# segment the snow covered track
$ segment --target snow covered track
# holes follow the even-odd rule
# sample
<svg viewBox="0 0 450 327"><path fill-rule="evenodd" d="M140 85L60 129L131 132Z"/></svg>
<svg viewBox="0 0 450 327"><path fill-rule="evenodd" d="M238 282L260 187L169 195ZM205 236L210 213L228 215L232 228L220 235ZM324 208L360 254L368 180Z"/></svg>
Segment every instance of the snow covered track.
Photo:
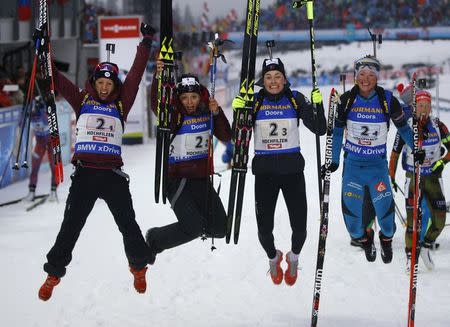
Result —
<svg viewBox="0 0 450 327"><path fill-rule="evenodd" d="M162 253L147 273L148 291L142 295L136 293L124 253L121 236L105 203L100 199L88 219L75 248L72 261L66 275L55 289L51 299L44 303L38 299L37 292L46 275L42 269L46 254L53 244L61 223L70 181L68 177L58 190L60 203L46 203L27 213L23 204L0 208L0 250L2 299L0 308L0 326L11 327L84 327L213 326L310 326L311 296L313 291L320 215L319 209L315 160L314 136L301 125L300 132L302 151L307 159L305 173L308 201L308 237L299 259L301 269L295 286L274 286L266 272L268 268L266 256L258 243L253 200L253 175L248 173L239 244L226 245L224 239L215 239L217 250L210 252L210 241L198 240L181 247ZM391 264L385 265L379 257L374 263L368 263L361 249L352 247L342 219L340 200L341 168L333 174L330 194L329 227L318 326L331 327L405 327L407 320L409 277L405 272L404 229L398 222L393 244L394 257ZM419 264L419 286L417 295L416 326L447 327L450 298L450 231L445 229L438 241L442 246L432 253L436 268L429 272L420 260ZM123 147L125 170L131 177L130 188L138 222L142 231L175 221L175 216L168 206L154 203L153 184L155 144L151 139L150 144ZM290 228L284 203L277 205L275 235L278 248L286 253L290 246ZM0 190L0 203L26 195L27 180ZM222 198L226 208L231 173L227 171L222 174ZM48 173L41 173L37 193L47 193ZM444 169L444 180L447 202L450 198L450 167ZM448 74L442 77L441 94L450 88L450 78ZM220 142L213 161L219 166L223 146ZM389 42L380 51L381 58L391 56ZM441 119L450 126L450 113L441 112ZM404 204L400 194L396 194L397 204L403 209ZM359 49L360 56L371 50L370 45ZM395 133L391 129L388 146L390 150ZM69 177L73 169L66 165L64 174ZM448 43L433 51L448 51ZM404 174L398 174L398 184L403 185ZM328 94L331 88L321 88L322 94ZM317 60L320 65L323 59L318 53ZM342 58L342 62L351 62L351 58ZM310 88L300 90L309 95ZM324 148L326 138L322 138L322 152ZM335 54L336 50L330 50L330 56ZM380 248L377 238L374 245ZM405 57L409 50L405 48Z"/></svg>

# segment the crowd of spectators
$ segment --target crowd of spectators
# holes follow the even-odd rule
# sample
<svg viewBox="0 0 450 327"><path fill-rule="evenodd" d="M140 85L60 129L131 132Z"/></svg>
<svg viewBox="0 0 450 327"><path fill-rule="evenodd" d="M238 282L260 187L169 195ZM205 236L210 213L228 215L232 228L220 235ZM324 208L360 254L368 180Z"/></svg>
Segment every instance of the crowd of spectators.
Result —
<svg viewBox="0 0 450 327"><path fill-rule="evenodd" d="M98 43L98 16L110 16L118 14L108 10L107 10L102 7L91 4L86 3L83 10L83 25L82 23L83 31L82 38L84 43Z"/></svg>
<svg viewBox="0 0 450 327"><path fill-rule="evenodd" d="M0 66L0 107L6 107L21 104L24 102L24 94L26 94L27 82L25 69L22 67L17 67L15 73L11 75L3 68L5 67ZM4 88L6 84L7 88Z"/></svg>
<svg viewBox="0 0 450 327"><path fill-rule="evenodd" d="M323 0L314 2L314 24L317 29L339 29L351 27L357 29L369 27L374 28L400 28L442 26L450 26L450 0L399 0L395 1L373 0ZM283 30L302 30L308 28L305 8L297 9L292 8L293 0L277 0L273 3L260 11L260 30L264 31ZM234 32L243 30L245 23L245 14L241 13L241 20L231 22L220 18L216 19L214 26L216 31Z"/></svg>
<svg viewBox="0 0 450 327"><path fill-rule="evenodd" d="M392 28L415 27L450 26L450 0L399 0L395 1L375 0L322 0L314 2L314 21L316 29L355 28ZM299 30L308 29L305 8L297 9L292 8L293 0L275 0L274 3L260 10L260 30L264 31L275 30ZM88 43L94 43L98 41L97 28L98 16L103 15L107 16L115 14L95 5L86 4L83 11L83 42ZM245 23L245 13L241 14L241 20L234 19L230 20L228 16L216 18L210 25L214 31L232 32L243 30ZM184 22L174 21L175 28ZM183 17L179 13L173 17ZM199 27L198 31L203 30Z"/></svg>
<svg viewBox="0 0 450 327"><path fill-rule="evenodd" d="M315 27L323 29L344 28L351 24L356 28L391 28L414 27L449 26L450 22L449 0L399 0L395 1L373 0L322 0L314 2L314 19ZM262 30L286 30L307 29L307 22L305 18L305 9L292 9L292 0L276 0L274 4L261 11L260 22Z"/></svg>
<svg viewBox="0 0 450 327"><path fill-rule="evenodd" d="M395 1L375 0L322 0L314 2L314 23L316 29L371 28L401 28L443 26L450 26L450 0L399 0ZM260 31L284 30L303 30L308 28L305 8L296 9L292 8L293 0L275 0L273 4L260 10ZM212 25L214 31L229 32L242 31L245 27L245 13L241 11L240 19L232 21L218 17Z"/></svg>

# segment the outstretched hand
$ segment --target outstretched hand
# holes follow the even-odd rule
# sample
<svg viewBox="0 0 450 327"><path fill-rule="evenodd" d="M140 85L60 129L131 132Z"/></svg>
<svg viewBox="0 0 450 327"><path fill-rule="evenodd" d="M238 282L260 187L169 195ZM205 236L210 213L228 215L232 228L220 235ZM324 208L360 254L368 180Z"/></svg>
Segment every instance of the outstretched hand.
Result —
<svg viewBox="0 0 450 327"><path fill-rule="evenodd" d="M219 106L217 100L213 98L210 98L209 101L209 110L215 115L217 115L219 112Z"/></svg>
<svg viewBox="0 0 450 327"><path fill-rule="evenodd" d="M415 156L415 160L418 160L419 164L422 165L425 159L426 154L425 151L426 150L421 149L417 151L414 156Z"/></svg>
<svg viewBox="0 0 450 327"><path fill-rule="evenodd" d="M140 30L143 36L143 40L142 41L147 48L152 48L153 44L153 37L155 33L155 31L151 26L147 24L142 22L140 28Z"/></svg>
<svg viewBox="0 0 450 327"><path fill-rule="evenodd" d="M143 38L148 37L152 38L155 33L156 32L154 28L153 28L149 25L143 22L142 21L140 28L141 34L145 37Z"/></svg>
<svg viewBox="0 0 450 327"><path fill-rule="evenodd" d="M391 181L392 187L397 194L398 189L398 185L395 180L396 179L391 178Z"/></svg>
<svg viewBox="0 0 450 327"><path fill-rule="evenodd" d="M319 89L318 88L314 88L311 93L311 100L313 104L317 105L321 104L323 100L322 95Z"/></svg>
<svg viewBox="0 0 450 327"><path fill-rule="evenodd" d="M331 100L332 102L336 103L341 104L340 95L339 96L338 92L335 92L332 97Z"/></svg>
<svg viewBox="0 0 450 327"><path fill-rule="evenodd" d="M240 109L245 107L245 101L242 97L242 96L239 95L235 97L232 102L232 106L233 110Z"/></svg>
<svg viewBox="0 0 450 327"><path fill-rule="evenodd" d="M164 62L161 60L157 59L156 62L156 73L159 77L160 76L163 70L164 66Z"/></svg>

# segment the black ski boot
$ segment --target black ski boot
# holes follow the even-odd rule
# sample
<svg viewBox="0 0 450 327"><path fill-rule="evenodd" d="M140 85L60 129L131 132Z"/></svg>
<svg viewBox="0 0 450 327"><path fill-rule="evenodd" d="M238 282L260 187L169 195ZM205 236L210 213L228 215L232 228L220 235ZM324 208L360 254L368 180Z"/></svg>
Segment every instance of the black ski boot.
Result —
<svg viewBox="0 0 450 327"><path fill-rule="evenodd" d="M157 227L153 227L155 228L151 228L146 232L145 237L145 241L149 248L148 260L148 264L153 265L156 259L156 252L153 244L151 235L152 233L153 232L157 230Z"/></svg>
<svg viewBox="0 0 450 327"><path fill-rule="evenodd" d="M351 246L363 248L362 244L360 240L361 239L357 239L351 238L350 244Z"/></svg>
<svg viewBox="0 0 450 327"><path fill-rule="evenodd" d="M381 246L381 256L384 263L387 264L391 262L392 260L393 255L392 246L392 237L387 237L383 235L381 231L379 233L380 244Z"/></svg>
<svg viewBox="0 0 450 327"><path fill-rule="evenodd" d="M367 230L366 229L365 235L358 239L355 239L356 241L361 243L361 245L365 252L366 259L370 262L374 262L376 258L376 248L374 244L374 231L371 229Z"/></svg>
<svg viewBox="0 0 450 327"><path fill-rule="evenodd" d="M436 241L431 241L426 238L425 238L422 244L423 247L429 249L433 251L439 248L440 244L435 242Z"/></svg>

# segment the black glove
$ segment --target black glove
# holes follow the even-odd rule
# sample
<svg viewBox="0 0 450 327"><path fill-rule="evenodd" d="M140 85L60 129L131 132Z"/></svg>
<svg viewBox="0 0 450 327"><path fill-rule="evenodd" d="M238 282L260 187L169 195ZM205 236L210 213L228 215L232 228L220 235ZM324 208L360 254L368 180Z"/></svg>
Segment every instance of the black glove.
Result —
<svg viewBox="0 0 450 327"><path fill-rule="evenodd" d="M391 178L391 183L394 190L396 193L398 190L398 185L396 183L395 179Z"/></svg>
<svg viewBox="0 0 450 327"><path fill-rule="evenodd" d="M426 154L424 150L422 149L421 149L417 151L414 156L414 160L418 160L419 164L422 165L425 159Z"/></svg>
<svg viewBox="0 0 450 327"><path fill-rule="evenodd" d="M339 165L339 164L332 162L329 167L330 174L331 173L335 172L338 169ZM326 174L326 166L324 163L321 168L321 178L324 179Z"/></svg>
<svg viewBox="0 0 450 327"><path fill-rule="evenodd" d="M143 40L142 41L146 46L148 48L152 48L153 44L153 37L155 33L155 31L151 26L147 24L142 22L140 28L140 30L143 36Z"/></svg>
<svg viewBox="0 0 450 327"><path fill-rule="evenodd" d="M39 40L43 38L43 31L36 28L34 32L33 31L32 39L34 43L34 45L36 44L37 40Z"/></svg>

